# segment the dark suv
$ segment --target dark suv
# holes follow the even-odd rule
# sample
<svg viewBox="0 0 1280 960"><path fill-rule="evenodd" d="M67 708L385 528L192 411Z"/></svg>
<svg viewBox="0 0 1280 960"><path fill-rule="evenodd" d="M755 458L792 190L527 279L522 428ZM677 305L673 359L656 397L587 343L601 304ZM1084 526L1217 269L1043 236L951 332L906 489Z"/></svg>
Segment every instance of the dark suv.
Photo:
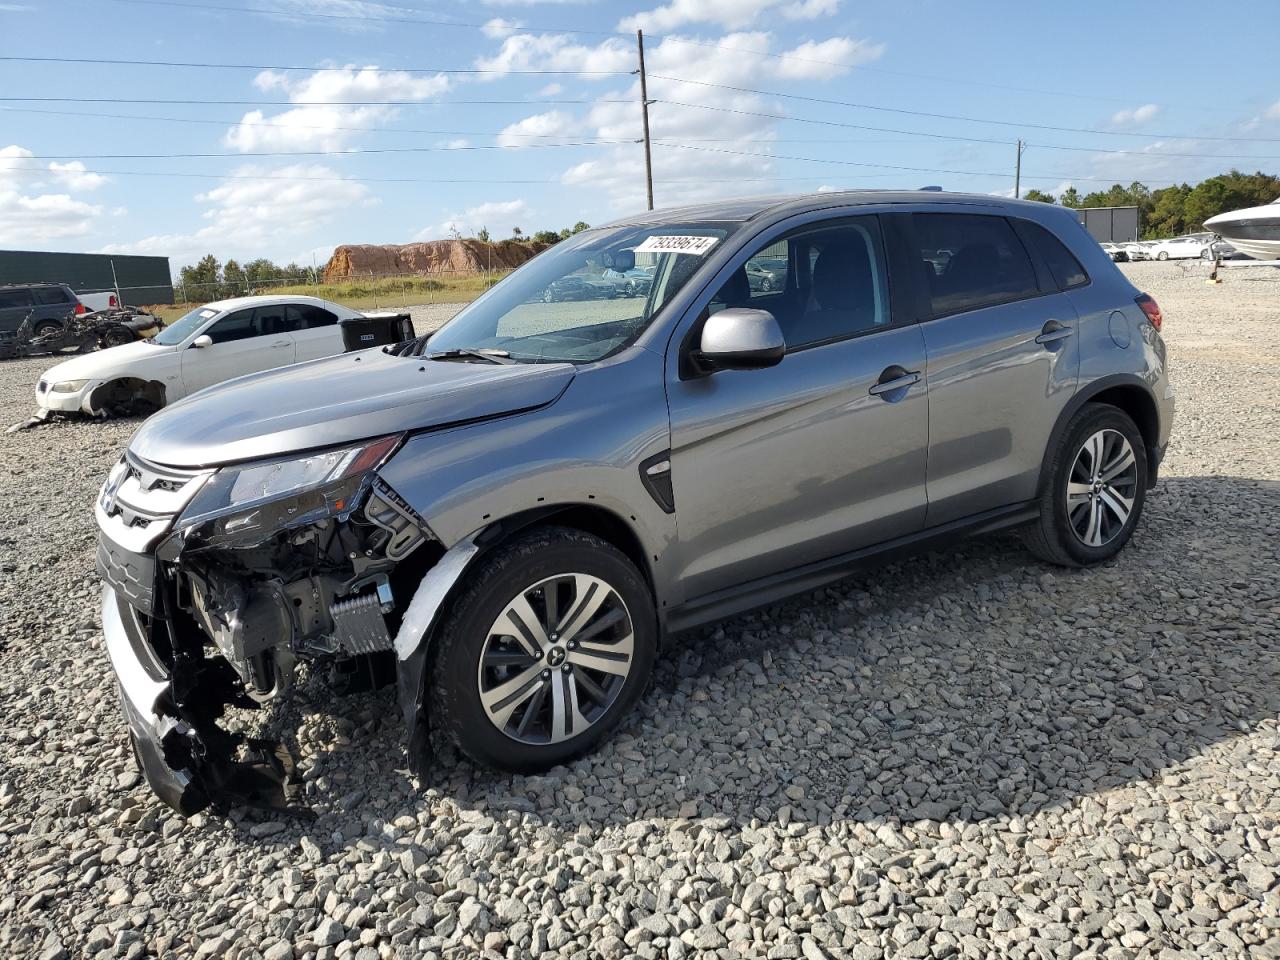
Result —
<svg viewBox="0 0 1280 960"><path fill-rule="evenodd" d="M11 337L18 332L24 320L30 318L29 335L34 337L61 332L65 327L69 318L76 312L80 300L67 284L53 283L34 283L15 285L0 285L0 336Z"/></svg>
<svg viewBox="0 0 1280 960"><path fill-rule="evenodd" d="M514 272L429 337L242 377L183 400L143 423L97 502L106 641L143 770L161 796L183 810L264 779L217 720L226 705L272 701L289 691L300 659L347 676L395 678L416 761L429 723L481 763L513 770L543 769L581 754L617 725L642 695L662 636L831 582L858 566L955 537L1019 525L1034 555L1059 565L1084 566L1112 559L1132 535L1169 438L1173 401L1156 303L1131 285L1068 209L983 196L869 192L723 202L641 215L565 239ZM640 259L654 274L645 298L541 300L559 281L603 268L626 274ZM750 275L767 258L769 288Z"/></svg>

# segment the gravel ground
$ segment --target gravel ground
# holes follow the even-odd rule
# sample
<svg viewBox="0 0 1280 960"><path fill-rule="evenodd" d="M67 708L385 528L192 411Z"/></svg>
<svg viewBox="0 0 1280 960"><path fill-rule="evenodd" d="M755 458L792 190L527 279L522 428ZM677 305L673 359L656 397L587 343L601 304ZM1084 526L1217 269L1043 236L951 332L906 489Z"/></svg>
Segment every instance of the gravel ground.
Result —
<svg viewBox="0 0 1280 960"><path fill-rule="evenodd" d="M300 702L299 749L313 821L248 812L180 819L152 798L132 766L98 625L91 498L137 423L57 423L5 438L1 494L9 507L0 542L0 945L5 956L412 957L424 956L743 957L1280 957L1280 350L1276 338L1280 277L1212 285L1176 264L1134 264L1125 268L1162 303L1180 400L1167 467L1131 546L1110 566L1073 573L1035 564L1007 534L901 563L671 641L643 704L609 744L576 764L536 777L492 775L442 751L422 784L400 770L400 725L391 694ZM25 418L42 360L0 366L0 424ZM444 314L438 306L415 316L424 325Z"/></svg>

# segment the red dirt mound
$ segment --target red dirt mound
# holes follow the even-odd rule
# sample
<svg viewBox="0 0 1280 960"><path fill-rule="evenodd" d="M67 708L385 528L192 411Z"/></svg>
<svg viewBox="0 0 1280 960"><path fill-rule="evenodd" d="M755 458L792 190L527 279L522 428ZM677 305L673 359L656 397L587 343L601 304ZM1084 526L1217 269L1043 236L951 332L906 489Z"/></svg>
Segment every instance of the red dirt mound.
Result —
<svg viewBox="0 0 1280 960"><path fill-rule="evenodd" d="M378 245L362 244L338 246L324 268L324 281L330 282L374 275L425 275L449 272L468 273L515 268L545 248L547 244L510 240L488 243L476 240L439 240L414 243Z"/></svg>

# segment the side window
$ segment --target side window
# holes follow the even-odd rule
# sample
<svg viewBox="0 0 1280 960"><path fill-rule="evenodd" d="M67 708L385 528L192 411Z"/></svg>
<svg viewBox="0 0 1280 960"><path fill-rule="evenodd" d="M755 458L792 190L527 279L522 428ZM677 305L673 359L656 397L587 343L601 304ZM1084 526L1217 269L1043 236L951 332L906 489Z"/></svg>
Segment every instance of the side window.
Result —
<svg viewBox="0 0 1280 960"><path fill-rule="evenodd" d="M788 351L838 340L886 326L891 320L883 247L877 217L858 217L822 227L804 229L756 251L723 285L709 304L711 312L728 307L765 308L774 314L782 331ZM768 290L764 289L763 275L769 276Z"/></svg>
<svg viewBox="0 0 1280 960"><path fill-rule="evenodd" d="M255 308L254 313L254 324L255 332L251 335L264 336L286 333L289 329L286 316L286 305L279 304Z"/></svg>
<svg viewBox="0 0 1280 960"><path fill-rule="evenodd" d="M1024 237L1029 237L1041 257L1048 266L1059 288L1063 290L1081 286L1090 282L1090 278L1084 268L1066 246L1046 228L1029 221L1019 221Z"/></svg>
<svg viewBox="0 0 1280 960"><path fill-rule="evenodd" d="M31 292L27 289L22 289L0 290L0 308L28 307L32 305Z"/></svg>
<svg viewBox="0 0 1280 960"><path fill-rule="evenodd" d="M289 304L287 310L288 330L304 330L335 325L338 317L328 311L310 304Z"/></svg>
<svg viewBox="0 0 1280 960"><path fill-rule="evenodd" d="M217 321L206 332L212 339L214 344L232 342L249 338L255 335L255 330L253 320L253 309L234 312Z"/></svg>
<svg viewBox="0 0 1280 960"><path fill-rule="evenodd" d="M66 295L62 289L57 287L37 287L32 290L35 303L41 305L60 305L69 302Z"/></svg>
<svg viewBox="0 0 1280 960"><path fill-rule="evenodd" d="M913 214L913 222L926 277L929 283L933 316L941 316L1036 296L1040 293L1035 271L1026 250L1008 222L1002 217L979 214Z"/></svg>
<svg viewBox="0 0 1280 960"><path fill-rule="evenodd" d="M765 248L750 258L745 265L750 295L754 298L766 296L774 292L786 290L788 274L788 244L783 240Z"/></svg>

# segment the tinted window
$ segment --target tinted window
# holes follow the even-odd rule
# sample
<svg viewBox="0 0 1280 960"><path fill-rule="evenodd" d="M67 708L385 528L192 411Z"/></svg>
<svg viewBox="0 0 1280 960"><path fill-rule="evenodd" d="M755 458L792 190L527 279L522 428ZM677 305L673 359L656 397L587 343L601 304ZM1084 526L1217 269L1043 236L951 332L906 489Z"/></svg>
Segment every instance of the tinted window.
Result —
<svg viewBox="0 0 1280 960"><path fill-rule="evenodd" d="M929 286L934 316L940 316L1039 295L1035 272L1028 254L1009 223L1002 217L963 214L917 214L912 217Z"/></svg>
<svg viewBox="0 0 1280 960"><path fill-rule="evenodd" d="M1068 289L1089 283L1089 278L1083 267L1066 246L1044 227L1027 221L1023 221L1024 236L1029 237L1048 267L1060 289Z"/></svg>
<svg viewBox="0 0 1280 960"><path fill-rule="evenodd" d="M255 308L254 319L255 335L273 335L287 332L289 328L286 316L287 305L280 304Z"/></svg>
<svg viewBox="0 0 1280 960"><path fill-rule="evenodd" d="M33 304L29 290L25 289L13 290L0 290L0 308L25 307Z"/></svg>
<svg viewBox="0 0 1280 960"><path fill-rule="evenodd" d="M308 304L292 304L287 307L289 330L304 330L333 325L337 323L337 317L327 310Z"/></svg>
<svg viewBox="0 0 1280 960"><path fill-rule="evenodd" d="M38 287L31 290L36 304L44 305L55 305L68 303L71 299L67 293L61 288L55 287Z"/></svg>
<svg viewBox="0 0 1280 960"><path fill-rule="evenodd" d="M256 335L253 319L254 310L249 309L236 312L228 315L217 321L206 332L212 339L214 343L225 343L249 338Z"/></svg>
<svg viewBox="0 0 1280 960"><path fill-rule="evenodd" d="M777 320L789 350L844 338L890 323L888 292L878 221L873 216L842 221L838 226L807 230L773 243L755 253L719 290L708 307L712 312L729 307L747 307L770 310ZM768 291L758 279L752 280L752 270L769 275Z"/></svg>

